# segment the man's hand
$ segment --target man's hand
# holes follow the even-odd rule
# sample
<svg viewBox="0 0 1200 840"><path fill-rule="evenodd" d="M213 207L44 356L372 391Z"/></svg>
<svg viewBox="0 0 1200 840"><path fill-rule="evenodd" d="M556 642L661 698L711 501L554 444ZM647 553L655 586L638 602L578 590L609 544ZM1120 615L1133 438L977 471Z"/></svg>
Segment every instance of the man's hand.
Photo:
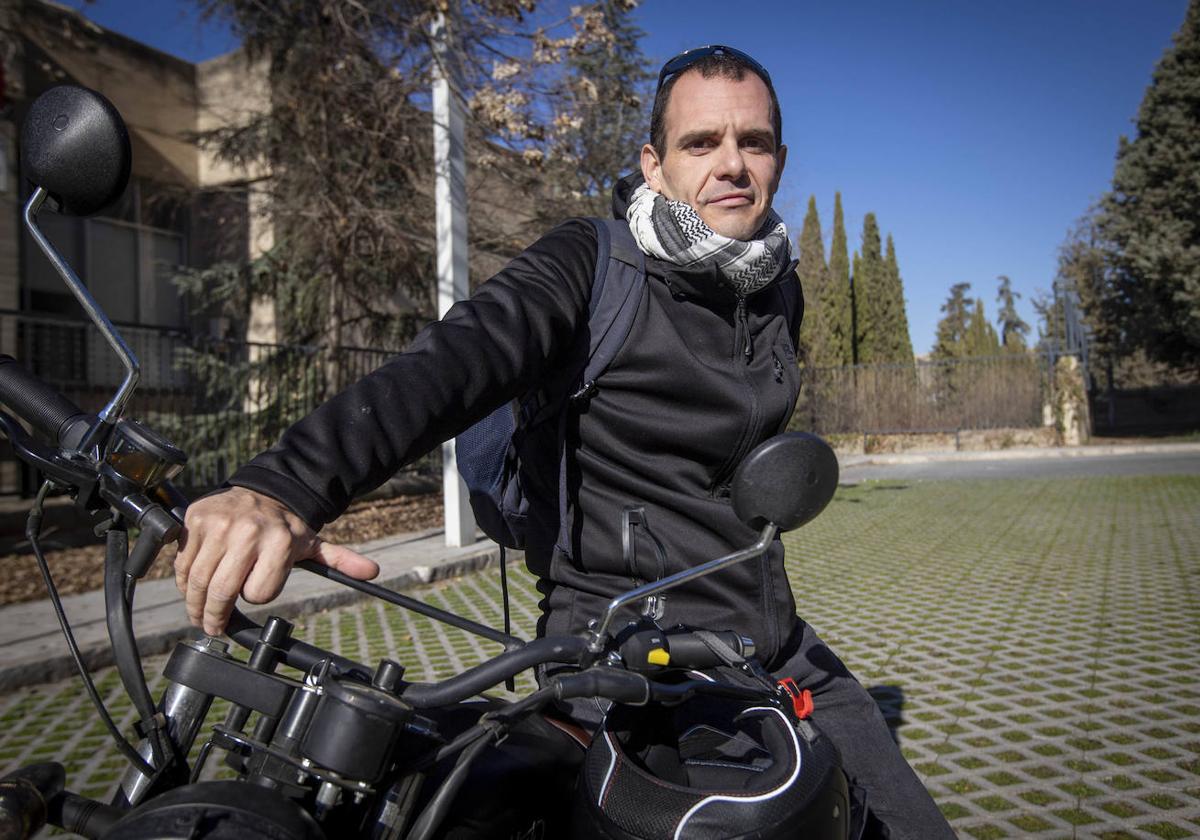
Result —
<svg viewBox="0 0 1200 840"><path fill-rule="evenodd" d="M206 634L217 635L224 630L239 594L249 603L263 604L278 596L293 565L300 559L312 559L360 580L372 579L380 572L377 563L349 549L323 542L296 513L272 498L241 487L233 487L203 498L188 506L175 565L177 587L185 597L188 616L193 625L202 626Z"/></svg>

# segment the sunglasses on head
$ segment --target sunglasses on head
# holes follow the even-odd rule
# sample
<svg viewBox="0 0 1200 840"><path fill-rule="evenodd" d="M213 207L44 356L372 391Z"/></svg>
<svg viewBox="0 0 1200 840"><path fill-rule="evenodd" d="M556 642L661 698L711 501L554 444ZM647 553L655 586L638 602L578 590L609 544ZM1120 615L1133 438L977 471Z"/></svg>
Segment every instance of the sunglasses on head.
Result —
<svg viewBox="0 0 1200 840"><path fill-rule="evenodd" d="M703 59L715 55L728 55L741 60L746 64L770 86L770 77L765 68L749 55L737 49L722 45L708 45L685 51L666 62L659 73L656 89L656 93L660 91L667 79L682 72Z"/></svg>

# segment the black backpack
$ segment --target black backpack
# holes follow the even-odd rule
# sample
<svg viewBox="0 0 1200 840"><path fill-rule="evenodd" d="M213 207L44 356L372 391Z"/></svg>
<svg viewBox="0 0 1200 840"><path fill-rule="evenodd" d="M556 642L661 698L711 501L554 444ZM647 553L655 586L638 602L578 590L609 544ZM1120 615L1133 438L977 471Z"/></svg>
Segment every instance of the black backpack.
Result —
<svg viewBox="0 0 1200 840"><path fill-rule="evenodd" d="M590 344L586 363L563 392L550 394L541 389L502 406L455 438L457 467L468 488L476 522L486 535L503 547L523 550L526 543L526 525L529 502L518 479L520 446L525 436L532 427L554 419L558 422L560 539L568 527L565 473L568 454L565 440L566 422L571 404L589 398L596 390L596 380L612 362L629 334L646 281L645 259L625 221L614 219L589 219L596 229L598 244L596 266L589 303Z"/></svg>

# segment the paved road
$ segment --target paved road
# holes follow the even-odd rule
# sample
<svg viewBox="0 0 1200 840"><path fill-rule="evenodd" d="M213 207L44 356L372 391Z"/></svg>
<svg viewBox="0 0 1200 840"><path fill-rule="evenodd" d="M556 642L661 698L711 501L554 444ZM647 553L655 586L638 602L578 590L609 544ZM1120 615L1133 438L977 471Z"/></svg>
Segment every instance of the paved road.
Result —
<svg viewBox="0 0 1200 840"><path fill-rule="evenodd" d="M1107 456L1027 458L1007 460L930 461L889 464L859 464L843 467L841 475L842 483L881 479L918 480L1001 478L1069 478L1149 475L1200 475L1200 452L1175 453L1135 453Z"/></svg>
<svg viewBox="0 0 1200 840"><path fill-rule="evenodd" d="M802 614L868 686L883 690L901 747L963 840L1042 838L1167 840L1197 836L1200 825L1200 648L1195 644L1200 618L1200 517L1200 482L1190 475L1068 479L866 482L841 489L822 517L785 536L787 571ZM107 800L124 765L75 679L0 692L0 775L31 762L57 760L66 763L71 789ZM442 680L498 652L498 646L371 600L296 618L296 637L365 663L390 657L406 665L410 681ZM501 622L499 579L494 568L421 587L411 595L495 627ZM509 571L514 628L526 638L533 630L539 597L533 578L514 562ZM111 666L97 673L97 689L110 703L118 726L129 732L135 715ZM158 696L164 656L144 663ZM209 726L225 719L229 704L221 700L210 711ZM528 671L517 680L519 694L534 688ZM1052 454L1012 464L1030 470ZM229 773L216 756L206 772Z"/></svg>

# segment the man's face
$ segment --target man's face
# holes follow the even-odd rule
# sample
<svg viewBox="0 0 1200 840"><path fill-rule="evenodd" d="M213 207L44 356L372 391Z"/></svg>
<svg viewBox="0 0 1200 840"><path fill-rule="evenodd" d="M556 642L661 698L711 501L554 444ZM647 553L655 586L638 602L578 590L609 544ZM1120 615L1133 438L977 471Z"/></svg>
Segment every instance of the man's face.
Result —
<svg viewBox="0 0 1200 840"><path fill-rule="evenodd" d="M700 72L686 72L675 81L665 113L666 154L661 158L650 143L641 150L641 167L648 187L669 199L687 201L713 231L735 239L750 239L764 223L784 167L787 148L779 145L772 126L769 91L761 79L749 71L740 82L722 77L704 78Z"/></svg>

